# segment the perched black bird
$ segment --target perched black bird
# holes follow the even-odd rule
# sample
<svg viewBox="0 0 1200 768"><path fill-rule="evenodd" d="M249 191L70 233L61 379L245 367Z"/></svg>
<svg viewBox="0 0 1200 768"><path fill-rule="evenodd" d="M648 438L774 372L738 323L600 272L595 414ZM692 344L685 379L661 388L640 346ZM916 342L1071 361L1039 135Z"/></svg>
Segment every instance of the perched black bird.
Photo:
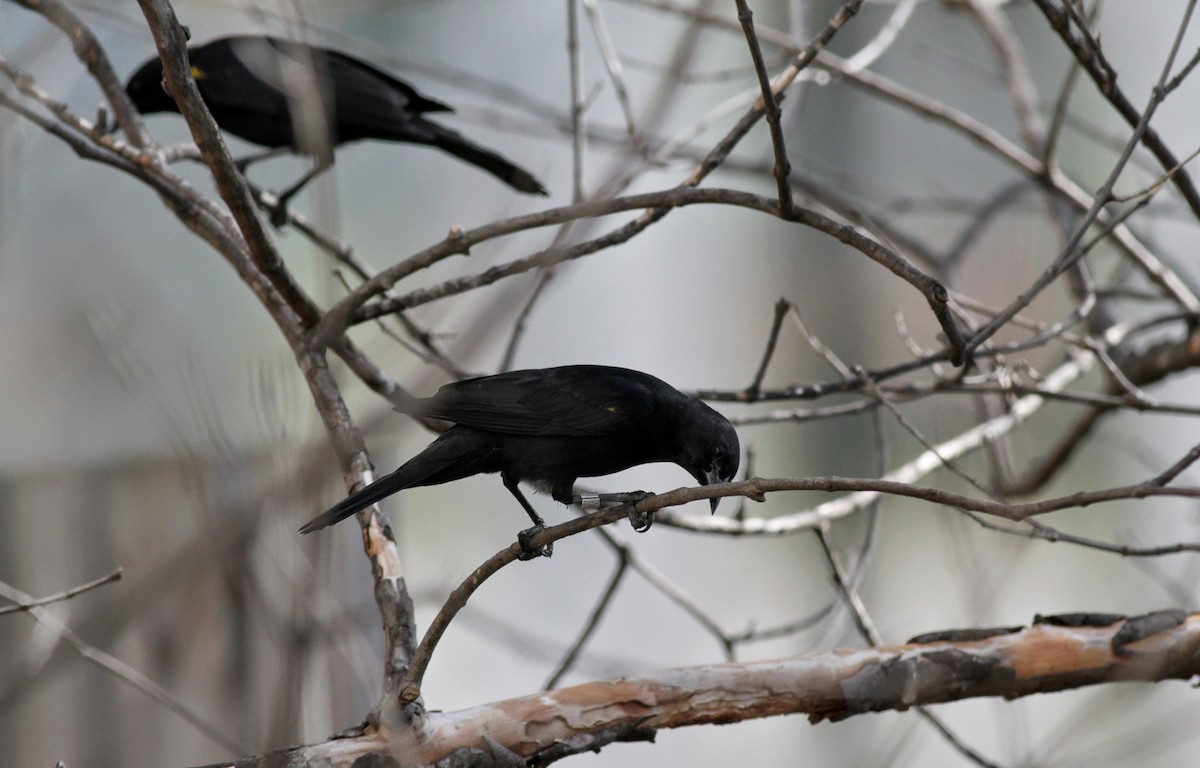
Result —
<svg viewBox="0 0 1200 768"><path fill-rule="evenodd" d="M541 195L548 193L536 178L501 156L424 117L425 112L453 112L450 106L423 96L407 84L362 61L336 51L264 36L231 36L188 49L189 61L200 93L219 127L234 135L269 148L313 155L316 161L312 170L280 195L280 212L301 186L333 163L332 147L354 140L373 139L435 146L490 173L518 191ZM162 88L163 70L157 56L144 63L131 77L125 89L137 109L144 114L179 110ZM243 169L248 162L277 153L273 152L241 162Z"/></svg>
<svg viewBox="0 0 1200 768"><path fill-rule="evenodd" d="M327 527L390 495L407 488L444 483L482 473L500 473L503 484L518 500L538 529L545 525L517 486L522 480L550 493L555 500L570 505L575 479L609 474L643 463L672 462L687 470L702 485L729 481L736 472L740 461L738 436L728 420L704 403L647 374L623 368L583 365L509 372L444 385L433 397L406 401L395 410L456 423L420 453L392 473L354 493L301 528L303 534ZM714 512L719 500L713 499L710 506Z"/></svg>

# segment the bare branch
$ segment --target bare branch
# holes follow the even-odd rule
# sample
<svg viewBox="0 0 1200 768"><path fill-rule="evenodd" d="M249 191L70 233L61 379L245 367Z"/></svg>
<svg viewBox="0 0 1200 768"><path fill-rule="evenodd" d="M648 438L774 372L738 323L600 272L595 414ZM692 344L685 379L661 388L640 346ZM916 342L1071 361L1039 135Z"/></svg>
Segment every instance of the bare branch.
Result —
<svg viewBox="0 0 1200 768"><path fill-rule="evenodd" d="M1118 681L1186 680L1199 674L1200 617L1179 611L1136 617L1096 617L1100 626L1045 619L1031 626L989 632L947 631L944 639L894 646L834 651L787 659L674 669L643 676L593 682L449 713L430 713L425 717L423 739L375 734L285 750L262 757L247 765L294 765L321 760L340 767L373 753L414 765L432 764L472 750L492 756L498 748L519 760L547 762L621 741L650 739L660 729L801 713L813 722L845 719L856 715L979 697L1013 698ZM530 723L538 725L536 738L528 737Z"/></svg>
<svg viewBox="0 0 1200 768"><path fill-rule="evenodd" d="M1100 93L1129 125L1135 128L1135 140L1140 141L1157 158L1164 170L1182 166L1156 131L1148 126L1148 119L1158 101L1168 95L1174 87L1171 83L1170 70L1183 33L1186 31L1194 3L1189 2L1166 66L1152 100L1152 106L1140 113L1116 83L1116 73L1107 62L1097 41L1091 35L1082 19L1074 13L1071 2L1062 2L1063 10L1055 8L1050 0L1033 0L1052 28L1075 56L1082 70L1092 79ZM1200 194L1188 173L1181 170L1170 178L1195 216L1200 217ZM1078 37L1072 30L1071 21L1077 23ZM1179 76L1185 75L1192 70L1190 64Z"/></svg>
<svg viewBox="0 0 1200 768"><path fill-rule="evenodd" d="M10 613L20 612L70 599L80 594L116 581L120 580L123 571L120 567L105 576L93 580L64 591L42 598L26 602L19 602L15 605L0 607L0 616Z"/></svg>
<svg viewBox="0 0 1200 768"><path fill-rule="evenodd" d="M784 216L790 215L793 209L793 201L788 178L791 172L791 165L787 153L783 136L778 100L772 88L768 72L754 31L753 14L745 0L736 0L739 21L741 22L750 51L752 60L761 91L761 108L764 112L769 129L775 156L774 171L778 193L779 207Z"/></svg>
<svg viewBox="0 0 1200 768"><path fill-rule="evenodd" d="M211 741L235 755L248 754L248 748L236 739L220 731L166 689L119 659L85 642L68 626L44 608L36 605L37 599L1 581L0 596L22 605L29 605L28 613L39 623L55 634L57 638L73 647L80 657L93 664L143 694L153 699L186 722Z"/></svg>

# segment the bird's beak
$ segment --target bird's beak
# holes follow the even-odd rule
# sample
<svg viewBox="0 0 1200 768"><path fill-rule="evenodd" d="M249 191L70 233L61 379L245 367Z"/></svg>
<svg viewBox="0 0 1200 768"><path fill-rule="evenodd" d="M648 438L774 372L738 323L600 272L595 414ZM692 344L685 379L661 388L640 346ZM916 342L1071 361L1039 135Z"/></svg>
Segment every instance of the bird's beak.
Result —
<svg viewBox="0 0 1200 768"><path fill-rule="evenodd" d="M715 469L710 471L706 472L705 471L703 481L704 485L711 485L725 481L719 475ZM714 515L720 501L720 498L711 498L710 503L711 513Z"/></svg>

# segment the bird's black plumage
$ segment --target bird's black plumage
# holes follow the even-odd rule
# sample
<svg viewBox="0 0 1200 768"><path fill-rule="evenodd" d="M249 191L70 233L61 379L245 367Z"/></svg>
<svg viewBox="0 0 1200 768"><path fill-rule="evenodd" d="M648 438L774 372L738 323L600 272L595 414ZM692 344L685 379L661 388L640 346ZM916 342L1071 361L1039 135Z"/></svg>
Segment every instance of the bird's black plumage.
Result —
<svg viewBox="0 0 1200 768"><path fill-rule="evenodd" d="M219 127L250 142L273 149L289 149L316 157L316 165L301 184L332 163L332 147L349 141L373 139L435 146L489 173L520 192L543 195L547 192L536 178L507 159L426 118L424 114L453 111L448 105L421 95L411 86L360 60L336 51L265 36L230 36L188 48L189 62L200 93ZM136 108L144 114L179 110L162 88L162 62L156 57L145 62L129 79L126 90ZM296 184L284 194L289 197L300 188Z"/></svg>
<svg viewBox="0 0 1200 768"><path fill-rule="evenodd" d="M543 524L517 486L521 481L547 491L559 502L569 505L576 478L605 475L648 462L673 462L686 470L701 484L730 481L737 470L740 458L738 436L728 420L700 400L684 394L654 376L629 369L587 365L510 372L448 384L430 398L412 399L396 407L404 413L454 422L440 437L394 472L357 491L301 528L303 534L324 528L402 489L443 483L482 473L497 473L537 526Z"/></svg>

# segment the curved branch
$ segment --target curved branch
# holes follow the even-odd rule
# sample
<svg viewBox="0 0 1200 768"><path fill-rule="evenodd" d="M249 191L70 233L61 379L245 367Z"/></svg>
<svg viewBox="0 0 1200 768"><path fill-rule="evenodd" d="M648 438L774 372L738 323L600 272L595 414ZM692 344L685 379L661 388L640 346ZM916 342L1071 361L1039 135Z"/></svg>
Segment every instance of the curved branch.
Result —
<svg viewBox="0 0 1200 768"><path fill-rule="evenodd" d="M333 340L352 322L359 323L490 284L504 278L568 261L627 241L673 209L698 204L723 204L758 211L820 231L855 249L890 270L923 294L950 341L950 359L956 360L964 339L950 311L945 287L892 250L850 227L809 209L795 206L790 214L781 211L777 200L737 190L683 186L668 190L556 208L485 225L472 230L454 232L451 236L368 280L328 311L313 334L317 344ZM481 272L365 305L369 298L389 290L396 281L456 253L466 253L473 245L508 234L582 218L591 218L632 210L645 210L641 216L592 240L568 246L553 247Z"/></svg>
<svg viewBox="0 0 1200 768"><path fill-rule="evenodd" d="M937 488L916 486L894 480L829 476L814 478L752 478L742 481L696 487L686 487L645 498L632 505L619 505L543 529L527 539L524 546L515 542L494 555L469 575L449 596L419 644L400 688L401 702L414 702L421 696L421 681L435 648L454 618L483 583L508 564L521 560L527 551L537 551L558 540L626 518L631 508L641 516L695 501L739 496L763 502L767 494L789 491L851 492L853 496L832 504L841 504L842 516L874 501L880 493L909 498L1015 521L1064 510L1115 501L1159 497L1200 498L1200 487L1166 487L1157 477L1143 483L1081 492L1025 503L1010 503L977 498ZM834 516L817 511L779 518L748 518L740 520L716 517L698 518L666 513L667 524L687 530L739 534L786 534L825 523Z"/></svg>

